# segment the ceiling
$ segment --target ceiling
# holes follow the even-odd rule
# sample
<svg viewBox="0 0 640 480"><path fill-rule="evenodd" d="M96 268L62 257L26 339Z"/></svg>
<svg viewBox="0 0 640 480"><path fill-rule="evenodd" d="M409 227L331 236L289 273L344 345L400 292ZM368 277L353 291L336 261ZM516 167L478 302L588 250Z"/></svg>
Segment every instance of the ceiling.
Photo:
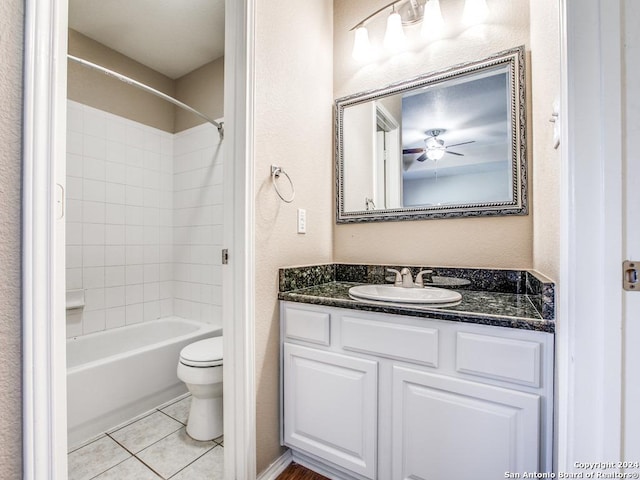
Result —
<svg viewBox="0 0 640 480"><path fill-rule="evenodd" d="M69 0L69 27L173 79L178 78L211 61L224 55L224 0Z"/></svg>
<svg viewBox="0 0 640 480"><path fill-rule="evenodd" d="M428 160L421 162L415 161L421 154L404 154L403 159L405 169L403 178L420 178L433 176L436 168L440 176L460 173L461 167L469 166L471 171L478 171L484 163L487 169L495 168L490 164L497 161L506 163L510 156L510 133L508 91L508 75L503 69L484 76L462 77L461 81L450 81L406 94L402 100L402 148L424 148L428 130L439 129L445 131L438 137L444 141L444 146L473 141L474 142L453 147L449 150L465 155L461 156L446 154L436 162Z"/></svg>

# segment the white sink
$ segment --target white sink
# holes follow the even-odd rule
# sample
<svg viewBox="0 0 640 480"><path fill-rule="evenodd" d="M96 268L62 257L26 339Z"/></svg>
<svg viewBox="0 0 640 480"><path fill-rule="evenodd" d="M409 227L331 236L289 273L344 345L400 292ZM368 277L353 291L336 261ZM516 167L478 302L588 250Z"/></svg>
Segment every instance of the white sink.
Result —
<svg viewBox="0 0 640 480"><path fill-rule="evenodd" d="M456 291L440 288L431 287L417 288L407 288L391 285L384 285L370 284L366 285L355 286L349 289L349 295L356 299L369 300L379 302L385 302L397 304L412 304L433 305L448 304L462 300L462 295Z"/></svg>

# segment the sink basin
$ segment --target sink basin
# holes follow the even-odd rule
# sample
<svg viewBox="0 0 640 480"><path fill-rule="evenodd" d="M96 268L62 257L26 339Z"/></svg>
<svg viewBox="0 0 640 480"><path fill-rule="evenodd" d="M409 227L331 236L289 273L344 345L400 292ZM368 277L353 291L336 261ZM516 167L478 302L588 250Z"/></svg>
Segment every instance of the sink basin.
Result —
<svg viewBox="0 0 640 480"><path fill-rule="evenodd" d="M379 302L385 302L399 304L413 304L432 305L449 304L460 301L463 298L461 294L455 291L441 288L430 287L418 288L409 288L399 287L392 285L383 285L371 284L357 286L350 288L348 293L354 298L360 300L369 300Z"/></svg>

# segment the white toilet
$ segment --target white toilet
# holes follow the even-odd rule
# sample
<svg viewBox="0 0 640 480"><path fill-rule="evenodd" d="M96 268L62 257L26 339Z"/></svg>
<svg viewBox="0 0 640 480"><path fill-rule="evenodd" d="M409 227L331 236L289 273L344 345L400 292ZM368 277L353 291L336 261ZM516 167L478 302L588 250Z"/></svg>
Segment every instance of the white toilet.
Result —
<svg viewBox="0 0 640 480"><path fill-rule="evenodd" d="M194 440L205 441L220 437L223 433L223 336L198 341L181 349L177 373L178 378L186 384L192 396L190 411L186 431Z"/></svg>

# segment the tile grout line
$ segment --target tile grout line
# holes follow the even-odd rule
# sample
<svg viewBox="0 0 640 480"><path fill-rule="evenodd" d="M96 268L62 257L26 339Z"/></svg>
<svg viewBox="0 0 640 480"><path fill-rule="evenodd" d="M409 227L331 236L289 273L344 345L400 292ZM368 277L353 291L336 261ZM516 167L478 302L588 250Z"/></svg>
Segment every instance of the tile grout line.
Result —
<svg viewBox="0 0 640 480"><path fill-rule="evenodd" d="M142 463L146 467L154 473L160 478L164 479L165 478L145 462L137 456L137 454L133 452L110 435L105 434L115 442L122 448L130 454L130 458L134 458ZM176 432L175 431L159 440L160 441L170 435ZM155 442L149 445L150 446L158 442ZM149 447L145 447L145 449L147 448Z"/></svg>
<svg viewBox="0 0 640 480"><path fill-rule="evenodd" d="M159 410L157 411L163 414L169 418L170 418L175 421L186 427L186 424L180 420L176 418L161 410Z"/></svg>
<svg viewBox="0 0 640 480"><path fill-rule="evenodd" d="M91 477L90 476L90 480L94 479L123 463L133 457L132 456L131 454L130 456L126 458L120 462L110 467L103 471L102 471L95 475Z"/></svg>
<svg viewBox="0 0 640 480"><path fill-rule="evenodd" d="M182 468L169 477L167 478L172 478L193 464L198 460L218 447L224 448L222 445L218 444L214 441L214 445L209 449L204 452L199 456L186 465Z"/></svg>
<svg viewBox="0 0 640 480"><path fill-rule="evenodd" d="M137 457L137 454L158 443L170 436L174 434L183 428L185 428L184 425L176 420L176 422L180 424L180 427L172 431L164 436L153 442L147 445L136 453L133 452L114 438L109 434L105 434L123 448L132 454L132 455Z"/></svg>
<svg viewBox="0 0 640 480"><path fill-rule="evenodd" d="M186 434L186 427L183 423L158 409L154 409L180 424L180 427L152 443L146 446L136 453L133 452L110 435L106 433L105 434L130 454L134 458L138 460L150 470L164 480L168 480L166 478L153 468L146 462L137 455L154 445L160 442L184 428ZM171 478L217 447L225 448L223 446L214 440L212 439L213 445L192 461L167 478ZM149 415L142 418L146 418L156 412L153 412ZM130 425L136 422L132 422Z"/></svg>
<svg viewBox="0 0 640 480"><path fill-rule="evenodd" d="M130 456L91 477L91 479L95 479L132 458L134 458L155 475L164 480L172 478L214 450L219 447L224 449L224 436L221 441L215 439L211 439L212 445L200 455L174 473L169 477L165 477L157 471L141 458L137 455L184 428L186 428L186 424L157 407L147 413L142 415L135 419L110 431L104 432L98 437L68 452L68 455L92 444L104 438L108 438L125 451ZM156 413L160 413L179 424L179 428L146 446L136 453L112 436L114 434ZM163 409L180 402L188 397L188 395L173 402L161 406Z"/></svg>

